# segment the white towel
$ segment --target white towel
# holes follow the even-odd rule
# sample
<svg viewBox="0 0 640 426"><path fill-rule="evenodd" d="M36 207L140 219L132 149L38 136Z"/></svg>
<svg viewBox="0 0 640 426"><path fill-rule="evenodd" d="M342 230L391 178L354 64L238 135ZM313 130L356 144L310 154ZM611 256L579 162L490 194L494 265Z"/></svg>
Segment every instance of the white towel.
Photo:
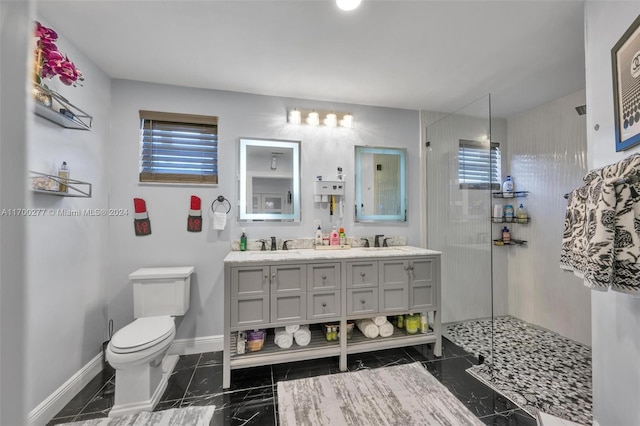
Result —
<svg viewBox="0 0 640 426"><path fill-rule="evenodd" d="M390 322L386 321L382 325L378 325L379 333L380 337L389 337L394 334L393 333L394 331L394 327Z"/></svg>
<svg viewBox="0 0 640 426"><path fill-rule="evenodd" d="M385 316L379 316L372 318L372 319L375 324L375 325L380 326L386 323L387 321L387 317Z"/></svg>
<svg viewBox="0 0 640 426"><path fill-rule="evenodd" d="M370 319L364 319L356 321L356 325L361 332L368 338L376 338L379 334L379 329L377 325Z"/></svg>
<svg viewBox="0 0 640 426"><path fill-rule="evenodd" d="M292 334L296 332L300 327L300 325L286 325L285 328L287 332Z"/></svg>
<svg viewBox="0 0 640 426"><path fill-rule="evenodd" d="M290 348L293 344L293 334L287 332L285 328L276 328L275 333L274 343L279 347L285 349Z"/></svg>
<svg viewBox="0 0 640 426"><path fill-rule="evenodd" d="M216 230L222 230L224 229L226 225L226 221L227 217L226 213L218 212L214 212L213 217L213 228Z"/></svg>
<svg viewBox="0 0 640 426"><path fill-rule="evenodd" d="M295 341L299 346L306 346L310 343L311 339L311 332L308 327L308 325L301 325L299 329L293 334Z"/></svg>

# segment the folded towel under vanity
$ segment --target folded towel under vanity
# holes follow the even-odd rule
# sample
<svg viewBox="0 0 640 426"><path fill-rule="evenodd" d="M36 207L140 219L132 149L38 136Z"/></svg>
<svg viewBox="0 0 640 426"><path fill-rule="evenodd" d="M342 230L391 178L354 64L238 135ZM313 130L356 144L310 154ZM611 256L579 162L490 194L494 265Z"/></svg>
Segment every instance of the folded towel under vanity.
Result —
<svg viewBox="0 0 640 426"><path fill-rule="evenodd" d="M287 332L292 334L296 332L300 327L300 325L286 325L285 328Z"/></svg>
<svg viewBox="0 0 640 426"><path fill-rule="evenodd" d="M372 318L372 321L376 324L374 325L380 326L386 323L387 321L387 317L385 316L379 316Z"/></svg>
<svg viewBox="0 0 640 426"><path fill-rule="evenodd" d="M376 338L379 334L379 329L377 325L370 319L356 320L356 325L361 332L368 338Z"/></svg>
<svg viewBox="0 0 640 426"><path fill-rule="evenodd" d="M290 348L293 344L294 339L293 334L288 332L285 328L275 328L275 335L274 342L277 346L281 348L286 349Z"/></svg>
<svg viewBox="0 0 640 426"><path fill-rule="evenodd" d="M393 335L394 329L394 325L389 322L385 320L384 324L378 325L379 333L380 337L389 337Z"/></svg>
<svg viewBox="0 0 640 426"><path fill-rule="evenodd" d="M310 343L311 339L311 332L308 325L301 325L298 330L294 333L293 334L295 341L299 346L306 346Z"/></svg>

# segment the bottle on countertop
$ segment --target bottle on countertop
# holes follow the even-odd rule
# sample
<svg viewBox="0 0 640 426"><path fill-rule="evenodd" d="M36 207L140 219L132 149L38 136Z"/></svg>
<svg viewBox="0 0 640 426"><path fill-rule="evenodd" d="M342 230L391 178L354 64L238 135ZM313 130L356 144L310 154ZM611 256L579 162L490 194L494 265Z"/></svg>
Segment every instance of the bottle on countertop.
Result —
<svg viewBox="0 0 640 426"><path fill-rule="evenodd" d="M514 190L514 183L510 175L506 177L506 179L503 184L503 192L513 192Z"/></svg>
<svg viewBox="0 0 640 426"><path fill-rule="evenodd" d="M243 227L242 232L240 239L240 251L246 251L247 249L247 237L245 231L245 230Z"/></svg>
<svg viewBox="0 0 640 426"><path fill-rule="evenodd" d="M330 237L329 244L332 246L336 245L340 245L340 241L339 234L335 227L335 225L330 235Z"/></svg>
<svg viewBox="0 0 640 426"><path fill-rule="evenodd" d="M344 228L341 227L339 233L339 241L340 245L345 245L346 243L346 237L345 233Z"/></svg>
<svg viewBox="0 0 640 426"><path fill-rule="evenodd" d="M504 244L510 243L510 230L505 226L502 230L502 240Z"/></svg>
<svg viewBox="0 0 640 426"><path fill-rule="evenodd" d="M59 184L58 191L61 192L68 192L68 185L67 187L69 176L70 176L70 172L66 162L64 160L58 172Z"/></svg>
<svg viewBox="0 0 640 426"><path fill-rule="evenodd" d="M323 244L323 236L322 232L321 227L319 224L315 233L315 245L318 246L322 246Z"/></svg>

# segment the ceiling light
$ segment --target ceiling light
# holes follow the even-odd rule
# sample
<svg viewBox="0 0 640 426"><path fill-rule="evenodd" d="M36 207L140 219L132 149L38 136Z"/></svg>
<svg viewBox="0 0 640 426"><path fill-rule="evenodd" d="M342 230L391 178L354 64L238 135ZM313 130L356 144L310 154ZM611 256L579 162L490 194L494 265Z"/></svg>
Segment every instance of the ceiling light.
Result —
<svg viewBox="0 0 640 426"><path fill-rule="evenodd" d="M346 11L350 11L353 10L359 6L361 2L361 0L336 0L336 3L339 8Z"/></svg>
<svg viewBox="0 0 640 426"><path fill-rule="evenodd" d="M289 110L288 117L288 123L297 125L304 124L317 127L323 126L331 128L341 127L346 128L353 128L354 118L350 113L334 111L311 110L299 109L295 108ZM302 117L306 117L303 122Z"/></svg>

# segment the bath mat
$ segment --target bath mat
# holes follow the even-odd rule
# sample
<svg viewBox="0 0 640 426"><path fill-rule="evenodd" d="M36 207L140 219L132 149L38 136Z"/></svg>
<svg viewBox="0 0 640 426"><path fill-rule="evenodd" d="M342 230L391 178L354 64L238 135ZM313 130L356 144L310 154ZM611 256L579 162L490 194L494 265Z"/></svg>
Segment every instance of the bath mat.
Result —
<svg viewBox="0 0 640 426"><path fill-rule="evenodd" d="M416 363L321 376L288 381L280 381L277 385L279 419L281 426L320 426L351 425L355 426L388 425L414 426L421 425L479 425L485 425L418 362Z"/></svg>
<svg viewBox="0 0 640 426"><path fill-rule="evenodd" d="M491 319L474 320L444 325L444 335L451 341L474 355L482 354L486 359L484 364L471 367L467 372L506 397L534 417L541 411L566 420L585 425L592 425L592 384L591 349L587 346L563 337L558 334L510 316L496 317L493 325L494 333L494 354L490 356L491 340Z"/></svg>
<svg viewBox="0 0 640 426"><path fill-rule="evenodd" d="M208 426L215 410L215 406L204 406L200 407L194 407L176 408L162 411L152 412L148 412L144 411L133 415L125 416L118 418L103 418L67 423L58 426Z"/></svg>

